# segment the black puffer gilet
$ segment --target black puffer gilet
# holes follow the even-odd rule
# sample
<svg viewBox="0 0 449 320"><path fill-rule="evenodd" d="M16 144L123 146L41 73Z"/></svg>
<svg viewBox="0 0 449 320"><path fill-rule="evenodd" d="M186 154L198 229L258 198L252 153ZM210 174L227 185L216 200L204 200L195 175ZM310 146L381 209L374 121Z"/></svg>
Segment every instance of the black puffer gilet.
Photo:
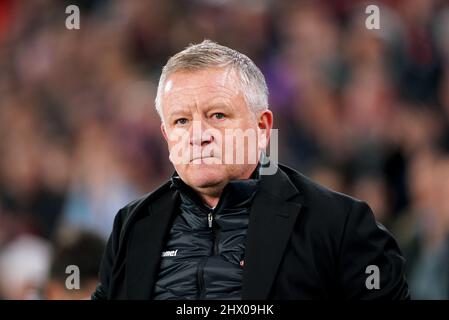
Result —
<svg viewBox="0 0 449 320"><path fill-rule="evenodd" d="M245 180L236 180L229 182L223 191L218 204L214 209L210 208L203 204L198 195L176 175L172 179L172 186L180 191L180 207L169 232L162 256L159 271L153 293L153 299L241 299L242 277L244 263L245 247L251 204L258 187L259 180L255 177Z"/></svg>

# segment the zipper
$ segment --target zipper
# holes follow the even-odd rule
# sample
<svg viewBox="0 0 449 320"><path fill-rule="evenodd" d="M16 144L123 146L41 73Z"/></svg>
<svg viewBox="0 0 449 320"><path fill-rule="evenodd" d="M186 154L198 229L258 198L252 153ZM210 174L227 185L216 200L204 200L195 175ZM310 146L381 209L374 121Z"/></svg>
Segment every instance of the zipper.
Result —
<svg viewBox="0 0 449 320"><path fill-rule="evenodd" d="M204 259L200 261L198 265L197 276L198 296L198 298L199 300L204 299L205 295L204 275L204 267L207 260L207 258L204 258Z"/></svg>
<svg viewBox="0 0 449 320"><path fill-rule="evenodd" d="M209 228L212 228L213 224L213 214L214 213L210 212L208 214L208 224Z"/></svg>
<svg viewBox="0 0 449 320"><path fill-rule="evenodd" d="M214 229L214 255L218 255L218 241L219 233L219 229Z"/></svg>
<svg viewBox="0 0 449 320"><path fill-rule="evenodd" d="M197 276L198 295L198 299L201 300L205 298L206 293L204 281L204 267L209 257L205 257L204 259L200 261L198 265ZM213 222L214 218L213 214L214 210L210 210L212 211L209 211L207 216L208 226L210 228L211 232L213 235L213 254L216 255L218 254L218 238L219 230L213 226Z"/></svg>
<svg viewBox="0 0 449 320"><path fill-rule="evenodd" d="M205 257L198 263L197 276L197 284L198 292L197 296L199 300L201 300L205 298L206 293L204 281L204 267L209 257ZM213 210L212 210L208 212L207 216L208 226L211 230L213 233Z"/></svg>
<svg viewBox="0 0 449 320"><path fill-rule="evenodd" d="M208 213L208 225L210 229L212 229L214 243L213 244L213 254L216 255L218 254L218 239L219 231L218 229L213 227L213 211L212 211Z"/></svg>

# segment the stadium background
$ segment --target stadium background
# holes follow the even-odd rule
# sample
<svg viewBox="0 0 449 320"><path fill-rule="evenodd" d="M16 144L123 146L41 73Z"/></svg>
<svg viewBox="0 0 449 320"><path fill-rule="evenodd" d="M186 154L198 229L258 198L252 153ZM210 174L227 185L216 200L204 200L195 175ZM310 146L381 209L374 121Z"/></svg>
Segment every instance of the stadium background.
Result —
<svg viewBox="0 0 449 320"><path fill-rule="evenodd" d="M380 221L395 235L408 261L408 278L414 299L449 299L449 2L436 0L362 1L186 0L132 0L59 1L55 0L0 0L0 299L44 299L85 297L96 281L95 276L104 242L110 232L114 215L121 206L153 189L165 180L172 172L153 102L161 69L169 57L189 44L211 39L247 54L262 70L268 82L271 108L275 114L275 128L279 128L280 160L329 187L367 201ZM81 293L64 292L66 264L80 265L82 281ZM65 29L66 5L77 4L81 10L81 30ZM380 30L366 30L365 25L367 3L380 6Z"/></svg>

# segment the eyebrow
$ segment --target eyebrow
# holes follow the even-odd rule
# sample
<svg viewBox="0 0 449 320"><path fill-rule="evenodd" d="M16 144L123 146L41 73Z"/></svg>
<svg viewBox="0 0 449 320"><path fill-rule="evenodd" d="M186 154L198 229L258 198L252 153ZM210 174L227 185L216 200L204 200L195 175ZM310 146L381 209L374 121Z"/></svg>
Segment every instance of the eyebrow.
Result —
<svg viewBox="0 0 449 320"><path fill-rule="evenodd" d="M171 118L181 115L186 115L188 112L184 109L179 108L173 111L174 112L169 112L168 117Z"/></svg>
<svg viewBox="0 0 449 320"><path fill-rule="evenodd" d="M210 112L211 110L218 109L225 109L225 110L230 112L235 111L235 106L231 103L224 101L222 101L213 99L211 100L216 100L211 103L207 103L204 109L204 112ZM168 114L167 119L171 120L179 116L186 116L191 113L190 112L191 105L186 105L182 106L177 106L172 109L174 109L173 111L169 111Z"/></svg>
<svg viewBox="0 0 449 320"><path fill-rule="evenodd" d="M217 109L224 108L232 110L234 110L234 108L232 104L231 103L221 102L217 102L207 105L206 110Z"/></svg>

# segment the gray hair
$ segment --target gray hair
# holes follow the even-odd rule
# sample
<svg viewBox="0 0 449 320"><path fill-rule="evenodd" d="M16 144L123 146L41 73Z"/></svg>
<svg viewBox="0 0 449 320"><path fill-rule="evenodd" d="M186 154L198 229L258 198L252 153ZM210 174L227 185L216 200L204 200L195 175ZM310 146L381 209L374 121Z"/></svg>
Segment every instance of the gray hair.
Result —
<svg viewBox="0 0 449 320"><path fill-rule="evenodd" d="M205 40L201 43L197 44L192 44L182 51L171 57L163 68L159 81L155 103L156 109L163 122L163 117L161 99L164 84L169 75L179 71L192 71L199 70L211 67L230 67L235 71L239 78L241 83L241 87L246 103L256 116L260 112L268 109L268 90L264 76L260 70L251 59L242 53L209 40Z"/></svg>

